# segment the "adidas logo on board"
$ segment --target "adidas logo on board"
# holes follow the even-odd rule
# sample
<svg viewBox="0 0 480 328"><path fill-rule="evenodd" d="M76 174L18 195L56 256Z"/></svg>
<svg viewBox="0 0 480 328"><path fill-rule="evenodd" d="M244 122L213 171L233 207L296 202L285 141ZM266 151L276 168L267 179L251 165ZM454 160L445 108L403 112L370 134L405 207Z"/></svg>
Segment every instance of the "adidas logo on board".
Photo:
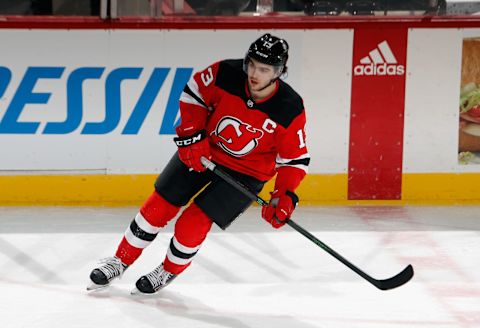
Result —
<svg viewBox="0 0 480 328"><path fill-rule="evenodd" d="M369 52L369 54L361 59L359 65L354 66L354 76L361 76L363 75L370 76L376 75L377 76L384 76L405 75L405 65L398 65L397 60L392 51L387 41L385 40L377 45L377 47Z"/></svg>

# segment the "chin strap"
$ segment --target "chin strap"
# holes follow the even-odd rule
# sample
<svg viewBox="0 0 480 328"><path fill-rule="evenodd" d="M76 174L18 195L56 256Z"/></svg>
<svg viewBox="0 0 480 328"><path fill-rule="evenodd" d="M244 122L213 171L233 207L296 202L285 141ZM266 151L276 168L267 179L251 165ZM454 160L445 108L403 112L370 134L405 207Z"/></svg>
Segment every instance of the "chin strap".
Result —
<svg viewBox="0 0 480 328"><path fill-rule="evenodd" d="M259 90L257 91L261 91L272 85L274 83L280 78L278 77L274 79L273 79L265 86Z"/></svg>

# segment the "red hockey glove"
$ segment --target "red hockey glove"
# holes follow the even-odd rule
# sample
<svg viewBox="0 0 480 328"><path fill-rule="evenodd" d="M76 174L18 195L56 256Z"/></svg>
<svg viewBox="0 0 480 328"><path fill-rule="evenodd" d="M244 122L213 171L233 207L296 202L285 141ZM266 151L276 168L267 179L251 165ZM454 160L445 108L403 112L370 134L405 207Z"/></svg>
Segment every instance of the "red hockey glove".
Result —
<svg viewBox="0 0 480 328"><path fill-rule="evenodd" d="M268 206L263 206L262 211L262 217L268 222L275 228L277 229L283 226L286 222L286 220L290 218L299 200L298 196L294 193L290 191L282 192L275 190L271 195L271 199Z"/></svg>
<svg viewBox="0 0 480 328"><path fill-rule="evenodd" d="M211 157L210 152L210 148L205 130L202 130L188 136L175 137L174 140L178 148L178 152L180 160L186 165L190 168L198 172L202 172L207 169L202 165L201 160L202 155L208 159L212 158Z"/></svg>

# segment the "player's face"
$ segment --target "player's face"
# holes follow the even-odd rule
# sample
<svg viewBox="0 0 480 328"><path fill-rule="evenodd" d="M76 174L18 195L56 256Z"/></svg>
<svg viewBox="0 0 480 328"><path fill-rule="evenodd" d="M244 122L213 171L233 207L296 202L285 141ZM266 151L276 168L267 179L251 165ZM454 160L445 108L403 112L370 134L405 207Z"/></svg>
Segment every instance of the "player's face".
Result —
<svg viewBox="0 0 480 328"><path fill-rule="evenodd" d="M251 91L255 91L260 90L264 87L269 84L271 80L277 77L275 69L273 66L261 63L251 58L248 63L247 69L248 81L249 87Z"/></svg>

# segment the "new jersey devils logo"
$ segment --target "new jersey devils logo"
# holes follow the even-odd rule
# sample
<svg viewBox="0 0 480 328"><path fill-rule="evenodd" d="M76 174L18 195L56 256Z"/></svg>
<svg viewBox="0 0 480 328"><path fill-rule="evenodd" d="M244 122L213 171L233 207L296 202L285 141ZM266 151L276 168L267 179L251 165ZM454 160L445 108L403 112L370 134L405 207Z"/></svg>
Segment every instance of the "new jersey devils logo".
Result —
<svg viewBox="0 0 480 328"><path fill-rule="evenodd" d="M236 118L227 116L220 120L211 135L215 143L224 149L228 153L235 156L243 156L249 153L258 146L258 141L263 135L263 131L255 128L250 125L243 122Z"/></svg>

